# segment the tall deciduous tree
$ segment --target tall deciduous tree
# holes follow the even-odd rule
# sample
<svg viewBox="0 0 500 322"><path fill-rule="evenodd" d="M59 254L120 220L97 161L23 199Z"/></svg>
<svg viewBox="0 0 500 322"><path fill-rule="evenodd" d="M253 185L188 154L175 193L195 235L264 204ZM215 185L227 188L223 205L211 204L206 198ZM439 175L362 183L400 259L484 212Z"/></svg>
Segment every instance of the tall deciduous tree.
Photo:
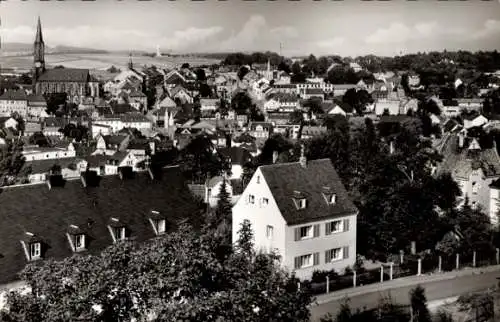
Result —
<svg viewBox="0 0 500 322"><path fill-rule="evenodd" d="M23 142L19 139L15 139L12 141L7 143L7 147L0 151L0 186L9 185L14 184L24 165L25 159L22 153L23 149Z"/></svg>

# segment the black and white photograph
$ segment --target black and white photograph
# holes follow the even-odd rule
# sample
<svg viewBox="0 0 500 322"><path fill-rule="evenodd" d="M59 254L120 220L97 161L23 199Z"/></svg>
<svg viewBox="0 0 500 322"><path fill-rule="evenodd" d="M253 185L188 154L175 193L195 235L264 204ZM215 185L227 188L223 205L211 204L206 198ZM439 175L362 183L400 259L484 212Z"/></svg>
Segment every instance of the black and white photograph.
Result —
<svg viewBox="0 0 500 322"><path fill-rule="evenodd" d="M172 1L106 0L80 1L0 0L0 322L500 322L500 1L393 0L389 1L337 0Z"/></svg>

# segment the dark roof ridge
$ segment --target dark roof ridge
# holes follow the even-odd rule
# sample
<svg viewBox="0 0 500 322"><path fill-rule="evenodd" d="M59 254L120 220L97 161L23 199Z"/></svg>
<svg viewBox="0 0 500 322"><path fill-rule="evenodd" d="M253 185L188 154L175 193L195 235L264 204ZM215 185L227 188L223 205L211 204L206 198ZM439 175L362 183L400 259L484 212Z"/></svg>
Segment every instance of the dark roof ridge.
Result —
<svg viewBox="0 0 500 322"><path fill-rule="evenodd" d="M294 164L300 164L299 160L294 162L278 163L261 165L260 168L265 167L286 166ZM327 158L324 158L320 159L308 160L308 163L313 162L325 161L329 161L331 160Z"/></svg>

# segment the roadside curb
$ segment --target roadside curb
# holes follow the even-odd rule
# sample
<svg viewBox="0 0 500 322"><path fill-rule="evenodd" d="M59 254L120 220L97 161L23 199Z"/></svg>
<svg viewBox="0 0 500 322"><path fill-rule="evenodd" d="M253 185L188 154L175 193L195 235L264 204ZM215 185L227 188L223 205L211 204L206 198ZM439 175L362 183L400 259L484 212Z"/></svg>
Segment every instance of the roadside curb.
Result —
<svg viewBox="0 0 500 322"><path fill-rule="evenodd" d="M383 282L346 289L316 296L314 302L310 305L311 307L334 301L337 301L347 297L352 297L394 289L406 287L414 285L423 284L439 281L451 280L460 277L478 275L489 272L500 271L500 265L476 268L465 268L462 270L443 273L435 273L427 275L406 277Z"/></svg>

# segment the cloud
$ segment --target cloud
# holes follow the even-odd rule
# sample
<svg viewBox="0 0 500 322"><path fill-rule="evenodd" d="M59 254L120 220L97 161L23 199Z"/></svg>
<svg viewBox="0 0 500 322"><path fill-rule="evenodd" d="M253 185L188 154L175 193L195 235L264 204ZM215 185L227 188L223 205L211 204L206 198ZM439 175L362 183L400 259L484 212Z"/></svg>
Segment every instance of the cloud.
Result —
<svg viewBox="0 0 500 322"><path fill-rule="evenodd" d="M270 30L270 34L279 39L284 38L296 38L299 36L298 32L296 28L291 26L280 26L274 28Z"/></svg>
<svg viewBox="0 0 500 322"><path fill-rule="evenodd" d="M467 35L471 34L461 27L448 26L444 26L434 21L428 21L424 22L420 22L412 26L408 26L400 22L393 22L388 28L380 28L364 39L367 44L392 44L408 42L418 40L435 40L441 37L454 38L463 40L467 40Z"/></svg>
<svg viewBox="0 0 500 322"><path fill-rule="evenodd" d="M124 50L131 49L154 50L158 44L163 49L180 51L204 44L208 41L222 32L223 28L219 26L214 26L206 28L197 28L193 27L183 30L177 30L170 37L144 31L105 28L94 26L77 26L70 28L43 28L43 36L47 45L52 47L59 45ZM26 26L19 26L14 28L4 28L1 30L2 34L2 42L13 42L30 43L34 41L36 31L34 28Z"/></svg>
<svg viewBox="0 0 500 322"><path fill-rule="evenodd" d="M491 19L489 20L488 20L484 23L483 28L474 33L472 33L472 38L474 39L478 39L487 38L491 36L498 36L499 33L500 35L500 21Z"/></svg>
<svg viewBox="0 0 500 322"><path fill-rule="evenodd" d="M334 37L332 38L323 40L316 42L316 46L320 48L327 49L335 49L344 44L345 40L344 38L340 37Z"/></svg>

